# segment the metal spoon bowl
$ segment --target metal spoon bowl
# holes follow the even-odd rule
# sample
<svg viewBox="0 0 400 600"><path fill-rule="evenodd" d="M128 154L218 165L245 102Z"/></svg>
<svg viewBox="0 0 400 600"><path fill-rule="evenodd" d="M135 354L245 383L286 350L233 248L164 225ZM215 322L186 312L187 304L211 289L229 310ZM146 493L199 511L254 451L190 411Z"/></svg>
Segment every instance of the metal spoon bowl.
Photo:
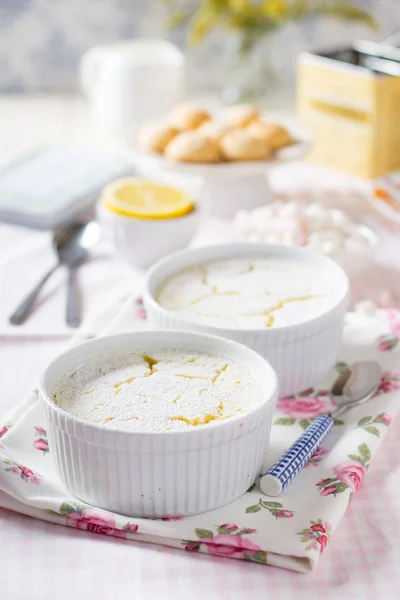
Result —
<svg viewBox="0 0 400 600"><path fill-rule="evenodd" d="M100 229L97 223L91 222L70 226L58 229L53 232L53 247L58 259L57 263L45 274L35 287L16 309L8 319L14 325L20 325L25 322L28 317L31 313L35 301L44 285L53 273L61 266L66 266L68 269L68 287L66 311L66 321L69 326L73 327L77 327L81 322L76 274L76 269L88 258L90 249L96 244L100 236Z"/></svg>
<svg viewBox="0 0 400 600"><path fill-rule="evenodd" d="M312 423L289 449L262 477L260 481L261 490L268 496L278 496L294 478L320 446L334 425L334 420L347 410L361 405L369 400L376 391L380 383L382 373L379 364L374 361L362 361L351 366L345 373L341 373L333 385L331 391L331 399L338 407L331 413L318 416Z"/></svg>

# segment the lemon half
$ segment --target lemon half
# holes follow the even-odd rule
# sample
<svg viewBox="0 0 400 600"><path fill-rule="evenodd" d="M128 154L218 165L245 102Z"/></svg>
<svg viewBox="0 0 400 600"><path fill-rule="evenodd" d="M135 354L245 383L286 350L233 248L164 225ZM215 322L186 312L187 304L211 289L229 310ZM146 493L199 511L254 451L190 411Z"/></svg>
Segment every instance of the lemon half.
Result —
<svg viewBox="0 0 400 600"><path fill-rule="evenodd" d="M147 219L165 219L179 217L190 213L194 208L193 202L185 192L174 187L149 180L141 179L132 177L117 180L107 185L103 190L102 199L103 204L106 208L115 213L126 216Z"/></svg>

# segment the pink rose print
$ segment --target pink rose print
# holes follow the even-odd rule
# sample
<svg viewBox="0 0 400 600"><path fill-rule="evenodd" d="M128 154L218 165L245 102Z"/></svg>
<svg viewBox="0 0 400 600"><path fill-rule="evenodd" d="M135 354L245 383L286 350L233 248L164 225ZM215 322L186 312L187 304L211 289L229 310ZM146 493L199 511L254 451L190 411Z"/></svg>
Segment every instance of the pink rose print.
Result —
<svg viewBox="0 0 400 600"><path fill-rule="evenodd" d="M43 452L43 454L45 454L49 451L49 447L47 439L47 433L46 431L43 427L37 426L34 427L35 431L35 435L40 437L34 441L33 444L34 448L38 450Z"/></svg>
<svg viewBox="0 0 400 600"><path fill-rule="evenodd" d="M398 344L399 342L399 338L391 336L392 335L386 335L382 336L378 336L378 350L381 352L388 352L395 348Z"/></svg>
<svg viewBox="0 0 400 600"><path fill-rule="evenodd" d="M182 516L176 515L178 516L165 516L160 519L163 521L170 522L179 521L184 519L184 517Z"/></svg>
<svg viewBox="0 0 400 600"><path fill-rule="evenodd" d="M238 528L239 527L235 524L230 523L226 523L219 526L223 529L227 531L233 530L237 530Z"/></svg>
<svg viewBox="0 0 400 600"><path fill-rule="evenodd" d="M196 542L190 541L191 542L187 542L184 548L184 550L192 552L196 552L200 550L201 543L200 542Z"/></svg>
<svg viewBox="0 0 400 600"><path fill-rule="evenodd" d="M33 444L36 449L44 452L48 452L49 448L48 447L48 442L45 440L41 438L38 438L40 439L35 440Z"/></svg>
<svg viewBox="0 0 400 600"><path fill-rule="evenodd" d="M329 486L323 489L322 488L320 495L323 496L327 496L331 494L335 494L336 492L336 486Z"/></svg>
<svg viewBox="0 0 400 600"><path fill-rule="evenodd" d="M317 542L320 544L321 548L321 553L322 553L326 546L328 539L326 535L321 535L321 536L317 538Z"/></svg>
<svg viewBox="0 0 400 600"><path fill-rule="evenodd" d="M86 505L73 502L64 502L60 505L59 514L66 516L66 525L75 528L105 535L117 537L122 539L126 538L127 532L134 533L138 532L138 525L128 521L121 530L117 528L114 515L107 511L91 507Z"/></svg>
<svg viewBox="0 0 400 600"><path fill-rule="evenodd" d="M314 453L306 464L304 468L307 468L311 466L315 466L316 467L330 451L329 449L323 448L318 448Z"/></svg>
<svg viewBox="0 0 400 600"><path fill-rule="evenodd" d="M124 531L117 529L114 516L106 511L99 509L89 508L85 508L80 512L72 512L67 515L66 522L67 526L83 530L101 534L126 539L126 531Z"/></svg>
<svg viewBox="0 0 400 600"><path fill-rule="evenodd" d="M316 550L322 553L326 547L327 543L331 536L331 530L332 528L329 522L324 522L320 519L317 521L310 521L311 526L302 530L296 534L301 536L300 541L308 545L304 548L307 550Z"/></svg>
<svg viewBox="0 0 400 600"><path fill-rule="evenodd" d="M136 315L139 319L144 320L148 319L147 318L147 314L144 308L142 298L137 298L135 301L136 311Z"/></svg>
<svg viewBox="0 0 400 600"><path fill-rule="evenodd" d="M246 555L254 554L262 550L260 547L249 540L239 535L233 534L219 534L212 538L214 539L203 538L198 541L206 545L208 554L218 556L222 556L240 559L244 559Z"/></svg>
<svg viewBox="0 0 400 600"><path fill-rule="evenodd" d="M43 428L39 426L35 426L34 428L39 435L47 436L47 431Z"/></svg>
<svg viewBox="0 0 400 600"><path fill-rule="evenodd" d="M378 350L382 352L388 352L396 348L400 341L400 311L396 309L386 309L385 312L389 322L390 333L382 335L377 338L378 346Z"/></svg>
<svg viewBox="0 0 400 600"><path fill-rule="evenodd" d="M321 524L323 523L317 523L313 525L309 528L314 532L318 532L325 533L325 527Z"/></svg>
<svg viewBox="0 0 400 600"><path fill-rule="evenodd" d="M384 372L382 376L380 385L377 391L377 396L381 393L391 393L389 392L400 390L400 374L388 372Z"/></svg>
<svg viewBox="0 0 400 600"><path fill-rule="evenodd" d="M4 468L5 471L21 476L20 477L23 481L38 485L40 484L40 479L37 473L25 466L19 464L11 460L7 459L2 461L6 465Z"/></svg>
<svg viewBox="0 0 400 600"><path fill-rule="evenodd" d="M371 453L366 443L363 443L358 446L358 454L348 454L348 460L344 461L333 468L334 477L322 479L315 485L319 488L321 496L327 496L331 495L335 496L349 489L354 492L358 489L367 471L371 457Z"/></svg>
<svg viewBox="0 0 400 600"><path fill-rule="evenodd" d="M0 427L0 439L6 432L7 434L8 428L8 427L4 425Z"/></svg>
<svg viewBox="0 0 400 600"><path fill-rule="evenodd" d="M292 418L297 419L315 419L319 414L332 412L334 410L335 406L329 398L325 397L314 397L310 396L308 397L282 398L277 402L277 409Z"/></svg>
<svg viewBox="0 0 400 600"><path fill-rule="evenodd" d="M192 552L204 551L204 548L208 554L245 560L267 564L267 553L249 539L243 536L247 534L256 533L255 529L242 528L232 523L225 523L217 528L218 533L215 536L211 530L195 528L195 534L199 540L182 540L185 545L185 550Z"/></svg>
<svg viewBox="0 0 400 600"><path fill-rule="evenodd" d="M366 472L366 468L357 461L353 460L347 460L334 467L333 470L338 480L342 482L354 491L357 490Z"/></svg>
<svg viewBox="0 0 400 600"><path fill-rule="evenodd" d="M255 532L258 530L250 528L247 528L243 529L240 533L240 535L247 534L257 533Z"/></svg>
<svg viewBox="0 0 400 600"><path fill-rule="evenodd" d="M386 413L381 413L378 417L382 423L383 421L383 423L388 426L391 424L392 420L390 416Z"/></svg>
<svg viewBox="0 0 400 600"><path fill-rule="evenodd" d="M294 516L294 513L291 511L285 510L281 510L276 512L275 511L274 516L277 518L290 518Z"/></svg>

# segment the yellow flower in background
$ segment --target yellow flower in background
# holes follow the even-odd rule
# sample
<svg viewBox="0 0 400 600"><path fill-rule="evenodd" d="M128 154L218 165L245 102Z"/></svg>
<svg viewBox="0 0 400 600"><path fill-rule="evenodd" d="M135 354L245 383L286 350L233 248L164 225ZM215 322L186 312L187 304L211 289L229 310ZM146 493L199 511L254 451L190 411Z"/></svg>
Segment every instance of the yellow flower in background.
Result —
<svg viewBox="0 0 400 600"><path fill-rule="evenodd" d="M350 0L204 0L190 0L186 9L183 0L166 0L170 6L179 5L179 10L174 13L169 20L170 26L175 27L186 25L188 29L188 37L190 44L197 45L215 29L233 29L249 41L259 39L260 36L267 35L286 22L300 20L309 15L324 15L349 21L358 21L373 27L377 24L370 14L358 8Z"/></svg>
<svg viewBox="0 0 400 600"><path fill-rule="evenodd" d="M261 6L261 11L263 15L270 18L275 21L280 21L285 19L288 13L287 3L282 0L266 0Z"/></svg>
<svg viewBox="0 0 400 600"><path fill-rule="evenodd" d="M250 8L252 8L251 3L249 0L229 0L225 3L228 4L233 11L240 12L248 10Z"/></svg>

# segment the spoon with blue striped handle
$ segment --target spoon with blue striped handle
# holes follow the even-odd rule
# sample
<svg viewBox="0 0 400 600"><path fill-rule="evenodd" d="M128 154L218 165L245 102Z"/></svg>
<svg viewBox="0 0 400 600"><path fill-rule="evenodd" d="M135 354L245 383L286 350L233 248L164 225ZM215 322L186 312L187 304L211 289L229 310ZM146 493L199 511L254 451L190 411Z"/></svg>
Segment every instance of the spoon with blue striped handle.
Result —
<svg viewBox="0 0 400 600"><path fill-rule="evenodd" d="M361 361L353 365L338 377L331 390L331 398L338 407L330 414L324 414L317 417L298 439L272 467L261 477L260 486L263 493L269 496L275 497L280 495L321 445L333 426L335 419L349 409L362 404L370 399L376 391L380 383L382 373L379 364L374 361Z"/></svg>

